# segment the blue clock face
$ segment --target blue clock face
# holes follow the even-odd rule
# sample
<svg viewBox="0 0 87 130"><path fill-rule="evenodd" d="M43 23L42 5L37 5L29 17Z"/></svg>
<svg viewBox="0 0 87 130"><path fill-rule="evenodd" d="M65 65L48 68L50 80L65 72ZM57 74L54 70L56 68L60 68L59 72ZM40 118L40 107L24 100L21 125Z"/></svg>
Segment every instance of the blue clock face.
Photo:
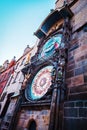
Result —
<svg viewBox="0 0 87 130"><path fill-rule="evenodd" d="M26 94L27 98L30 98L32 100L40 99L42 97L46 94L48 90L51 85L51 73L53 66L47 66L43 68L39 71L38 72L35 76L33 80L32 81L31 85L29 85L27 91L26 89Z"/></svg>
<svg viewBox="0 0 87 130"><path fill-rule="evenodd" d="M55 36L54 36L47 41L42 48L40 54L39 55L39 59L44 60L42 59L46 59L50 57L54 54L55 50L56 49L60 46L62 37L62 34L60 34Z"/></svg>

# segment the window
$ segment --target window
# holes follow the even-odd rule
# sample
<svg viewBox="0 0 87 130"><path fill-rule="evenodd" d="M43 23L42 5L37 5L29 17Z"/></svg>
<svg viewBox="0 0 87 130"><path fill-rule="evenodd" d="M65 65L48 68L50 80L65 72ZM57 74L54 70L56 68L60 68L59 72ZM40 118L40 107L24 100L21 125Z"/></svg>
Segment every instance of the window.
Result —
<svg viewBox="0 0 87 130"><path fill-rule="evenodd" d="M19 76L19 73L21 72L18 72L15 77L13 83L16 82Z"/></svg>
<svg viewBox="0 0 87 130"><path fill-rule="evenodd" d="M11 69L8 73L7 79L8 78L9 78L12 72L12 71Z"/></svg>
<svg viewBox="0 0 87 130"><path fill-rule="evenodd" d="M5 80L7 80L7 74L6 72L4 79Z"/></svg>
<svg viewBox="0 0 87 130"><path fill-rule="evenodd" d="M25 61L25 58L24 58L21 63L20 65L23 65Z"/></svg>
<svg viewBox="0 0 87 130"><path fill-rule="evenodd" d="M9 86L13 78L13 76L11 76L7 84L7 86Z"/></svg>
<svg viewBox="0 0 87 130"><path fill-rule="evenodd" d="M3 82L5 77L5 74L3 74L1 78L1 82Z"/></svg>
<svg viewBox="0 0 87 130"><path fill-rule="evenodd" d="M1 103L4 99L7 93L8 92L4 92L2 96L1 97L0 101Z"/></svg>
<svg viewBox="0 0 87 130"><path fill-rule="evenodd" d="M18 62L15 67L16 70L19 64Z"/></svg>

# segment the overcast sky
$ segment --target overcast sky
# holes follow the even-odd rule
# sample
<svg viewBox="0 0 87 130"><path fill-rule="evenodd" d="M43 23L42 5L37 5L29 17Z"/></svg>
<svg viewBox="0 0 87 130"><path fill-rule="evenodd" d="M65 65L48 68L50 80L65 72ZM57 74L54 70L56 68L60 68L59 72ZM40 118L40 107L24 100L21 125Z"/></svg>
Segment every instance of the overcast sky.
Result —
<svg viewBox="0 0 87 130"><path fill-rule="evenodd" d="M4 61L8 59L9 61L14 57L12 56L16 56L16 61L23 53L23 52L27 45L30 45L31 48L35 43L37 39L33 34L38 28L46 17L47 17L50 12L50 9L54 9L55 7L55 0L0 0L0 65L2 65Z"/></svg>

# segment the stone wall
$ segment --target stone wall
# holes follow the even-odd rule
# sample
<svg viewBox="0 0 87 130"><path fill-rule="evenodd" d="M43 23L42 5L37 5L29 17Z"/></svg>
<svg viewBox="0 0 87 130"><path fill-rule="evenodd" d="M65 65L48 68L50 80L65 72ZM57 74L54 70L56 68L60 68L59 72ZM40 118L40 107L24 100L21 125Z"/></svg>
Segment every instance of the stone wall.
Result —
<svg viewBox="0 0 87 130"><path fill-rule="evenodd" d="M63 129L66 130L87 130L87 99L86 101L78 100L80 101L65 102L64 105L64 124Z"/></svg>
<svg viewBox="0 0 87 130"><path fill-rule="evenodd" d="M25 130L26 127L26 130L28 130L29 125L32 120L34 120L36 123L36 130L48 130L49 120L50 114L50 110L43 110L45 109L39 110L40 109L36 110L27 110L29 109L25 110L27 109L22 109L20 113L18 124L18 125L16 129L17 130L21 129L19 130Z"/></svg>
<svg viewBox="0 0 87 130"><path fill-rule="evenodd" d="M67 72L67 78L68 80L67 81L69 89L70 87L74 87L79 85L83 85L86 81L85 82L84 78L87 72L87 66L86 68L87 64L87 42L86 44L87 36L87 32L84 32L84 30L80 30L82 31L79 31L73 34L71 44L69 50L68 57Z"/></svg>
<svg viewBox="0 0 87 130"><path fill-rule="evenodd" d="M81 93L85 92L86 94L87 88L87 84L86 86L87 82L87 30L85 30L85 28L87 25L87 19L86 15L87 11L87 0L81 1L83 0L65 0L69 5L71 10L72 10L73 14L74 14L70 21L71 21L72 32L70 44L68 50L68 59L66 73L66 82L69 92L68 90L68 95L70 95L72 93L78 93L78 95L81 91ZM64 5L64 0L58 0L57 0L55 4L55 8L58 9ZM74 99L73 95L71 98L73 97ZM87 99L87 96L86 97Z"/></svg>
<svg viewBox="0 0 87 130"><path fill-rule="evenodd" d="M71 8L71 9L74 14L74 15L71 21L72 27L72 32L74 32L81 28L85 23L86 25L87 19L86 15L87 11L87 1L86 0L82 1L83 0L77 0L77 2L75 2L75 3Z"/></svg>
<svg viewBox="0 0 87 130"><path fill-rule="evenodd" d="M71 7L71 9L74 14L74 15L71 20L72 32L71 40L68 52L68 60L67 67L66 80L67 86L69 89L69 94L73 92L77 93L84 92L86 93L87 89L86 88L87 84L86 86L87 80L86 81L87 77L87 31L85 31L86 23L87 19L86 15L87 9L87 2L86 0L82 1L83 0L77 0Z"/></svg>

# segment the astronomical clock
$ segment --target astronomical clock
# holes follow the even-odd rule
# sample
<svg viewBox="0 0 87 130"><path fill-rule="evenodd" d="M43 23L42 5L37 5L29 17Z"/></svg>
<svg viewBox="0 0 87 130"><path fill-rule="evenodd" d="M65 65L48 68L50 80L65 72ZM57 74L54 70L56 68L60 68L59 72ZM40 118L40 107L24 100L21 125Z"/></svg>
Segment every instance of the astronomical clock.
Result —
<svg viewBox="0 0 87 130"><path fill-rule="evenodd" d="M35 73L31 80L27 86L26 90L25 91L25 97L29 100L33 101L42 99L42 96L43 98L45 94L46 95L48 90L52 84L52 74L53 66L50 62L49 59L52 58L55 53L56 49L58 49L61 45L62 34L58 34L52 37L47 40L39 51L38 57L39 61L42 61L42 64L38 66L40 66L40 70L39 68L38 71L35 72L34 70L34 74ZM44 66L43 65L44 60L46 62L48 62L48 64Z"/></svg>
<svg viewBox="0 0 87 130"><path fill-rule="evenodd" d="M66 29L66 27L70 27L69 24L69 19L67 19L68 16L71 17L71 11L66 7L65 7L60 10L61 11L55 10L49 14L45 20L41 25L39 29L35 32L35 35L39 38L39 42L37 47L38 49L36 53L33 57L29 58L31 59L29 63L27 63L22 71L25 77L25 81L23 85L24 89L22 89L22 97L21 95L22 100L20 101L22 101L20 109L18 125L16 130L22 129L33 130L55 130L60 129L58 125L60 120L58 119L60 115L59 114L59 108L60 104L64 99L65 90L64 81L65 71L66 53L65 48L66 50L65 44L67 44L69 40L68 38L70 38L70 33L69 29ZM54 31L53 27L54 28L56 29ZM67 36L66 38L64 37Z"/></svg>
<svg viewBox="0 0 87 130"><path fill-rule="evenodd" d="M39 53L41 53L39 55L39 59L44 60L44 59L48 59L48 58L52 57L55 52L55 48L56 49L61 46L61 44L62 34L58 34L58 35L53 36L46 41L46 42L41 49Z"/></svg>
<svg viewBox="0 0 87 130"><path fill-rule="evenodd" d="M32 81L28 86L28 88L26 90L26 95L27 99L34 100L36 100L42 98L47 92L51 85L51 76L52 68L54 67L50 66L45 66L47 67L44 67L37 72Z"/></svg>

